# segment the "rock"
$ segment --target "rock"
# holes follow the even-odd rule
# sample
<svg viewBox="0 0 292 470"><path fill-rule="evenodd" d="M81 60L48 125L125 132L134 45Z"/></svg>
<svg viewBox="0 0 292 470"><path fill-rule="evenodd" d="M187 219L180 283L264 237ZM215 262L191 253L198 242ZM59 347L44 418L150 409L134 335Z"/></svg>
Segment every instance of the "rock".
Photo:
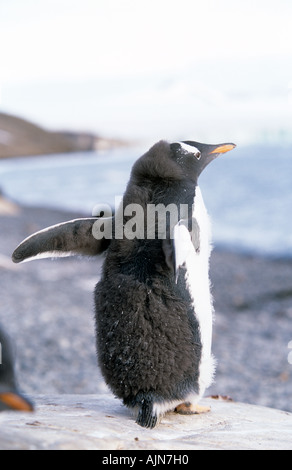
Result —
<svg viewBox="0 0 292 470"><path fill-rule="evenodd" d="M216 400L209 398L201 401L203 405L211 406L211 412L203 415L182 416L173 412L166 414L157 427L152 430L139 427L130 413L121 403L110 394L100 395L56 395L46 396L40 395L31 397L36 406L36 411L32 414L5 412L0 415L0 450L88 450L92 449L109 450L205 450L292 450L292 414L274 409L234 402L227 400Z"/></svg>
<svg viewBox="0 0 292 470"><path fill-rule="evenodd" d="M60 153L75 152L93 151L118 147L128 145L128 143L119 139L105 138L101 138L94 133L79 131L51 131L43 128L27 120L15 116L0 112L0 159L10 157L44 155Z"/></svg>

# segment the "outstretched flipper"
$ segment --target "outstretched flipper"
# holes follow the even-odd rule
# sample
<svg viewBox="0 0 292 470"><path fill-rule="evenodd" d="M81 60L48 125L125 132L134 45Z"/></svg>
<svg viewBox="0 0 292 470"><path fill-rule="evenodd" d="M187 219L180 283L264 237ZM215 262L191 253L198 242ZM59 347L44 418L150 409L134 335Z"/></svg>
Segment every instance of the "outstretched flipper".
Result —
<svg viewBox="0 0 292 470"><path fill-rule="evenodd" d="M190 253L195 250L196 254L200 252L200 229L197 221L194 217L190 220L182 219L175 225L173 232L173 239L167 239L163 241L163 247L166 263L170 269L172 269L175 275L176 283L178 278L179 268L182 267Z"/></svg>
<svg viewBox="0 0 292 470"><path fill-rule="evenodd" d="M92 256L98 255L107 249L110 243L110 239L103 238L99 239L95 238L93 234L93 225L100 219L94 218L84 218L70 221L55 225L40 231L27 238L17 247L12 256L13 263L19 263L36 259L62 257L77 255ZM113 224L113 218L104 219L104 224Z"/></svg>

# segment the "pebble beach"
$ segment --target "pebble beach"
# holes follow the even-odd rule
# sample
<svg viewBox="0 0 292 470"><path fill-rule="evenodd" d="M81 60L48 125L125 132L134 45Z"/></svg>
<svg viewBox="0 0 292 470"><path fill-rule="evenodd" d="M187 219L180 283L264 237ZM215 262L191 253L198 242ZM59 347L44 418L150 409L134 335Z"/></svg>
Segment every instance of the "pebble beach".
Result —
<svg viewBox="0 0 292 470"><path fill-rule="evenodd" d="M93 290L99 278L103 257L87 259L77 257L54 260L42 260L15 266L10 258L14 249L22 240L36 231L51 225L78 217L83 214L31 207L10 208L6 211L0 209L0 268L1 284L0 324L10 335L15 346L16 370L20 388L26 394L93 394L108 391L97 367L95 344ZM292 259L272 258L244 254L214 246L210 266L215 312L213 343L213 353L217 361L217 369L215 381L205 395L227 396L235 401L266 406L292 412L292 365L289 361L289 344L292 339Z"/></svg>

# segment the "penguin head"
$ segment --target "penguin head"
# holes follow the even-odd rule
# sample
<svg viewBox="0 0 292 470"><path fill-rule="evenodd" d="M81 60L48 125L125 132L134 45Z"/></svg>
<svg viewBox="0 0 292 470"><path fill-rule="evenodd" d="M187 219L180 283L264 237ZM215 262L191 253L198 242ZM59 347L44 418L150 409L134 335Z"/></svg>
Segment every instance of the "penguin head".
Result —
<svg viewBox="0 0 292 470"><path fill-rule="evenodd" d="M143 184L147 179L158 178L172 180L182 180L186 179L196 182L203 169L212 161L221 154L233 149L236 144L228 143L215 145L205 144L193 141L186 141L170 143L164 141L160 141L153 146L149 151L137 160L132 169L132 178L139 184Z"/></svg>
<svg viewBox="0 0 292 470"><path fill-rule="evenodd" d="M227 152L235 147L236 144L228 143L213 145L190 141L184 141L170 144L170 146L172 153L172 158L174 159L178 166L180 166L185 177L189 178L196 181L206 166L221 154Z"/></svg>

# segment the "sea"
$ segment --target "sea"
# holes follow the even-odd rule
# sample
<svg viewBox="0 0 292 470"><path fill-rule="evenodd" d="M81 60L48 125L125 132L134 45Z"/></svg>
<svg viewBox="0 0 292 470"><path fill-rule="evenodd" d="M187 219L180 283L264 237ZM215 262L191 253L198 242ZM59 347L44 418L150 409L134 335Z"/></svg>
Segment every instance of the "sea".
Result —
<svg viewBox="0 0 292 470"><path fill-rule="evenodd" d="M213 243L216 247L256 255L286 258L292 258L292 146L251 145L239 147L219 157L208 166L200 177L199 182L207 209L210 215L212 223ZM134 161L141 155L147 151L149 147L141 145L140 147L124 147L106 151L65 154L36 157L24 157L0 161L0 188L5 195L23 205L67 210L80 212L80 216L91 215L95 206L101 203L114 207L116 202L124 193Z"/></svg>

